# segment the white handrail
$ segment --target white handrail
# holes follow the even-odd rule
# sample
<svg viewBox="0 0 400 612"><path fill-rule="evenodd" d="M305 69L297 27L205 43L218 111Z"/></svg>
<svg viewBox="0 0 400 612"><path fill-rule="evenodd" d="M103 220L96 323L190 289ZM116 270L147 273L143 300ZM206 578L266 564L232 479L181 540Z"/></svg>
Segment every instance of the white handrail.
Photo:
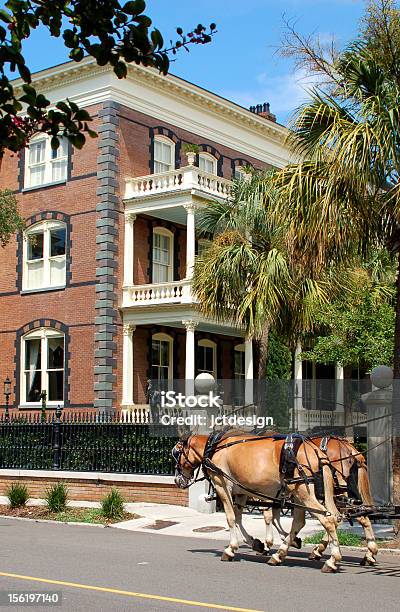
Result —
<svg viewBox="0 0 400 612"><path fill-rule="evenodd" d="M228 198L231 193L232 183L230 180L205 172L193 166L186 166L179 169L160 173L126 179L125 199L148 196L172 191L195 190L202 191L220 197Z"/></svg>

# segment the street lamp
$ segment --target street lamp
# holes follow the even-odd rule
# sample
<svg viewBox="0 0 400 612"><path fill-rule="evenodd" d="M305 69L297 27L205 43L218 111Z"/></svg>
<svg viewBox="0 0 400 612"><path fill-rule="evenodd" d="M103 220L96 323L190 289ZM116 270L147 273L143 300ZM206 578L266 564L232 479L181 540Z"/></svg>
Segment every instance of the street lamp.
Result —
<svg viewBox="0 0 400 612"><path fill-rule="evenodd" d="M7 377L4 382L4 386L5 404L5 420L9 422L9 400L11 393L11 382L8 376Z"/></svg>

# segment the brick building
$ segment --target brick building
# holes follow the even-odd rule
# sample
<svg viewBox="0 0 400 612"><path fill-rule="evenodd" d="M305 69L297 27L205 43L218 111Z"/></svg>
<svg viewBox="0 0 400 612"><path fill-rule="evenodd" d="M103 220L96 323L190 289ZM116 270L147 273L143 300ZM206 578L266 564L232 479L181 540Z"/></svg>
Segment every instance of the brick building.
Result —
<svg viewBox="0 0 400 612"><path fill-rule="evenodd" d="M174 76L164 77L152 70L130 65L127 79L119 81L109 67L98 67L90 58L78 64L70 62L37 73L34 77L36 86L52 101L68 98L89 110L98 139L89 139L81 152L64 143L53 153L46 135L37 135L21 155L8 155L1 164L0 185L16 192L21 213L26 222L26 230L0 250L0 382L8 376L13 380L12 406L23 410L38 407L40 391L47 390L48 406L60 404L70 408L112 409L146 405L146 379L192 378L203 370L219 378L252 379L252 348L237 329L205 319L198 313L189 285L196 253L205 247L196 235L196 210L211 200L227 197L232 179L245 165L282 167L289 159L284 143L285 128L276 123L266 107L244 108ZM196 144L200 149L192 165L181 148L184 143Z"/></svg>

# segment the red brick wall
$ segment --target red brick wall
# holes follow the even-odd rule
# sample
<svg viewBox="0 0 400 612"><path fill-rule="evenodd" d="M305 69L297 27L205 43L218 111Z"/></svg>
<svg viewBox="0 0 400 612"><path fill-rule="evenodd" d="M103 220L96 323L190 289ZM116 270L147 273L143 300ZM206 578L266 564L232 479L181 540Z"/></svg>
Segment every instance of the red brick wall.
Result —
<svg viewBox="0 0 400 612"><path fill-rule="evenodd" d="M0 382L6 377L14 378L16 330L33 320L46 317L60 321L69 327L70 339L70 392L69 401L76 407L93 403L93 389L95 296L96 242L96 192L99 182L96 177L98 150L98 140L88 138L82 151L74 150L72 158L72 179L65 184L24 192L19 192L19 155L5 155L0 172L0 187L15 189L22 216L27 219L43 211L59 211L70 216L72 232L71 237L71 286L62 291L42 292L19 296L16 285L16 242L13 238L4 249L0 248L0 336L2 349L0 353ZM231 159L244 157L241 153L125 107L120 107L119 164L120 194L124 193L125 177L150 174L150 128L160 126L171 129L179 141L212 145L223 157L223 175L231 179ZM135 256L134 279L137 284L148 282L149 222L145 217L139 217L135 224ZM147 358L148 332L144 327L135 331L134 380L136 391L135 401L143 402L148 368ZM122 319L118 314L117 349L114 356L116 360L115 376L116 407L120 405L122 394ZM179 249L179 277L184 278L186 271L186 241L185 228L180 226ZM124 233L122 229L117 238L118 253L117 288L119 301L122 283ZM184 378L184 334L178 331L178 376ZM225 377L229 372L231 358L225 339L222 373ZM99 124L98 107L88 108L94 119L94 130ZM264 165L246 155L248 161L258 167ZM182 153L181 164L186 166L186 158ZM120 220L119 229L124 226ZM121 204L119 215L123 212Z"/></svg>
<svg viewBox="0 0 400 612"><path fill-rule="evenodd" d="M93 403L94 321L95 286L91 283L95 282L96 222L96 195L97 181L96 177L97 139L88 139L82 151L74 150L72 157L71 180L65 184L24 192L19 192L19 155L5 155L0 172L0 188L15 189L21 215L25 220L43 211L59 211L70 216L71 262L71 286L59 291L38 292L22 295L17 292L17 241L13 238L4 249L0 248L0 336L2 348L0 355L0 382L8 375L13 381L15 366L14 362L16 331L27 323L40 318L55 319L69 326L70 342L69 351L71 355L68 365L70 369L70 402L74 405ZM97 107L88 109L94 117L94 129L98 124ZM14 403L14 393L10 399ZM4 403L2 394L0 403Z"/></svg>
<svg viewBox="0 0 400 612"><path fill-rule="evenodd" d="M63 480L68 486L70 500L77 501L93 501L98 502L115 487L119 489L126 502L139 502L171 504L181 506L188 506L188 491L179 489L173 484L130 482L119 481L117 474L114 481L99 480L94 482L89 480L79 479ZM5 495L10 484L17 481L26 484L30 498L43 499L46 493L46 489L58 481L57 477L51 478L45 478L0 476L0 495Z"/></svg>

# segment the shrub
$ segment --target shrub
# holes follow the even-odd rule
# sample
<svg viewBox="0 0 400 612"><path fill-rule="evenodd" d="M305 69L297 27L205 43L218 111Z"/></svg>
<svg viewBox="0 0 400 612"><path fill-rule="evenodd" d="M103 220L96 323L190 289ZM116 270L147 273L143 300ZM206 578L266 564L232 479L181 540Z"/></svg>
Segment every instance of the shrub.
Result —
<svg viewBox="0 0 400 612"><path fill-rule="evenodd" d="M113 488L110 493L103 498L101 502L101 511L102 515L106 518L115 520L123 517L124 511L124 500L121 494L117 489Z"/></svg>
<svg viewBox="0 0 400 612"><path fill-rule="evenodd" d="M198 154L200 150L199 146L195 144L188 143L184 143L182 146L182 149L185 154L188 153L193 153Z"/></svg>
<svg viewBox="0 0 400 612"><path fill-rule="evenodd" d="M25 506L29 497L28 489L25 484L14 482L6 489L6 494L9 500L9 504L11 508L17 508Z"/></svg>
<svg viewBox="0 0 400 612"><path fill-rule="evenodd" d="M45 498L47 506L50 512L60 512L65 510L67 504L68 498L68 488L62 481L53 485L48 489L47 488Z"/></svg>

